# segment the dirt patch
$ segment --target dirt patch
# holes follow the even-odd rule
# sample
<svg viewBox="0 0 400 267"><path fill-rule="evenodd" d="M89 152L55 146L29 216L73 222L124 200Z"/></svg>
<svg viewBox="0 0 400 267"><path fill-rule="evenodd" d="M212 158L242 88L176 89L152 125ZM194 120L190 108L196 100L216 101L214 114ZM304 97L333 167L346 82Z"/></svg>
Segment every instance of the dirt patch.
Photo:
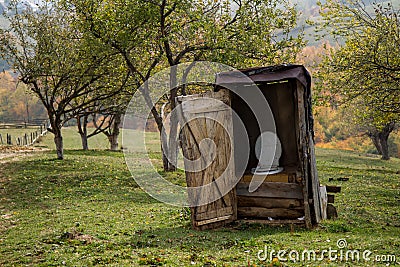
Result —
<svg viewBox="0 0 400 267"><path fill-rule="evenodd" d="M49 150L46 148L42 148L30 146L6 146L2 145L4 146L0 146L0 163L3 163L8 162L13 160L17 160L22 157L25 156L32 156L35 152L39 152Z"/></svg>
<svg viewBox="0 0 400 267"><path fill-rule="evenodd" d="M19 146L5 145L1 145L0 148L0 152L5 153L9 153L21 151L32 151L36 149L37 149L37 147L27 146Z"/></svg>
<svg viewBox="0 0 400 267"><path fill-rule="evenodd" d="M83 234L74 230L71 232L66 232L62 234L60 238L62 239L73 240L77 240L86 243L90 243L97 240L97 238L87 234Z"/></svg>

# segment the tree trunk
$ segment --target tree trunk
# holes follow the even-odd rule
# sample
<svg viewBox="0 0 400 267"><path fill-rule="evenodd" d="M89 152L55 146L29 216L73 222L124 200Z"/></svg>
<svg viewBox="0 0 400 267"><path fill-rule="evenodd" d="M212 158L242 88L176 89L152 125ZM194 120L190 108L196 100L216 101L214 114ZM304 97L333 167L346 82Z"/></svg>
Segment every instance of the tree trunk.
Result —
<svg viewBox="0 0 400 267"><path fill-rule="evenodd" d="M168 139L165 131L164 129L160 131L161 149L162 155L163 169L164 171L168 171L169 166L168 153Z"/></svg>
<svg viewBox="0 0 400 267"><path fill-rule="evenodd" d="M382 160L388 160L390 159L389 152L388 139L390 135L390 133L394 130L396 125L394 122L389 122L391 123L387 123L383 129L375 129L368 132L367 133L367 134L371 139L373 143L380 155L382 155Z"/></svg>
<svg viewBox="0 0 400 267"><path fill-rule="evenodd" d="M64 159L63 150L63 138L60 131L57 134L55 130L54 135L54 140L56 148L57 156L58 159L62 160ZM62 129L58 129L60 130Z"/></svg>
<svg viewBox="0 0 400 267"><path fill-rule="evenodd" d="M78 131L80 135L81 139L82 147L83 150L89 150L88 143L87 129L88 119L88 115L84 115L82 118L79 116L77 117L77 121ZM83 121L80 120L83 119Z"/></svg>
<svg viewBox="0 0 400 267"><path fill-rule="evenodd" d="M390 158L389 154L388 139L388 135L380 134L379 139L380 140L381 150L382 160L389 160Z"/></svg>
<svg viewBox="0 0 400 267"><path fill-rule="evenodd" d="M50 126L46 129L50 132L54 134L54 141L56 148L57 158L61 160L65 159L64 158L63 147L63 141L61 129L62 128L62 124L60 118L54 114L48 111Z"/></svg>
<svg viewBox="0 0 400 267"><path fill-rule="evenodd" d="M168 166L167 171L175 171L177 168L178 142L177 143L178 120L177 116L175 116L176 112L173 112L176 107L176 100L178 88L177 87L177 69L174 65L171 69L170 78L170 96L169 100L171 108L170 125L170 129L168 147Z"/></svg>
<svg viewBox="0 0 400 267"><path fill-rule="evenodd" d="M150 76L152 70L156 67L159 62L161 58L162 52L159 59L155 58L152 65L148 71L146 76L140 75L142 78L142 82L144 82L143 87L139 87L139 89L144 98L147 105L151 110L152 115L156 122L160 135L161 147L163 166L164 171L167 171L168 167L168 157L167 159L168 144L166 135L165 130L162 119L155 106L150 96L148 88L148 84L146 82ZM123 52L122 54L129 69L132 75L134 76L139 73L134 66L127 53Z"/></svg>
<svg viewBox="0 0 400 267"><path fill-rule="evenodd" d="M152 102L151 98L149 94L147 84L145 84L143 89L140 90L144 98L147 105L151 110L151 112L155 121L157 125L158 130L160 134L161 148L162 155L163 169L164 171L168 171L168 167L169 163L167 155L168 155L168 139L165 130L162 117L160 115L155 106Z"/></svg>
<svg viewBox="0 0 400 267"><path fill-rule="evenodd" d="M389 152L388 140L391 132L395 129L395 123L393 122L386 124L384 128L380 131L379 136L380 143L382 150L382 160L388 160L390 159Z"/></svg>
<svg viewBox="0 0 400 267"><path fill-rule="evenodd" d="M371 134L373 133L367 135L370 137L370 138L375 147L380 155L382 155L382 149L379 138L377 133Z"/></svg>
<svg viewBox="0 0 400 267"><path fill-rule="evenodd" d="M110 145L110 150L113 151L117 151L118 149L118 135L109 135L108 138Z"/></svg>
<svg viewBox="0 0 400 267"><path fill-rule="evenodd" d="M82 149L87 151L88 150L89 150L88 144L88 140L87 135L83 134L80 134L81 137Z"/></svg>
<svg viewBox="0 0 400 267"><path fill-rule="evenodd" d="M172 113L170 117L170 133L168 143L168 158L169 162L168 163L168 167L167 171L175 171L177 168L177 164L178 148L179 150L177 136L178 124L178 120L174 114L176 113Z"/></svg>
<svg viewBox="0 0 400 267"><path fill-rule="evenodd" d="M155 108L152 108L153 117L154 117L159 131L161 144L162 159L163 165L163 169L164 171L168 171L169 164L168 155L168 139L164 126L162 118L159 115Z"/></svg>
<svg viewBox="0 0 400 267"><path fill-rule="evenodd" d="M119 126L121 122L122 116L121 114L116 114L114 115L113 124L111 129L111 133L108 135L108 139L110 143L110 150L115 151L117 151L119 146L118 141L118 139L120 132Z"/></svg>

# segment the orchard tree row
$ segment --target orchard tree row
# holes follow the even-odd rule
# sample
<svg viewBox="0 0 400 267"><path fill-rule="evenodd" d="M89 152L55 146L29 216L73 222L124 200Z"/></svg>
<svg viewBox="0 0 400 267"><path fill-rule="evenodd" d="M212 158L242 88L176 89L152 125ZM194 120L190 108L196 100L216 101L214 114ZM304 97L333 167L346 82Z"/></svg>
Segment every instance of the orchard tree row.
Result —
<svg viewBox="0 0 400 267"><path fill-rule="evenodd" d="M56 0L42 2L39 10L35 11L29 9L19 10L17 2L12 3L8 13L9 29L3 29L0 34L0 50L2 55L19 74L19 78L42 102L48 114L59 160L63 158L62 128L65 122L73 118L78 118L80 132L83 137L88 137L85 124L93 114L104 114L113 119L106 120L113 123L110 140L115 144L121 117L132 95L140 88L140 92L145 98L150 99L148 90L141 85L158 70L184 62L203 60L225 63L234 67L293 62L299 50L304 44L302 33L294 37L290 33L296 26L298 12L287 1L267 0L257 1L227 0L211 1L143 0L139 1ZM171 119L169 141L167 137L158 106L149 100L148 105L160 132L165 170L175 170L175 164L165 159L175 157L177 149L175 140L177 132L177 119ZM183 92L174 87L174 81L171 77L172 89L167 97L171 109L175 108L175 97Z"/></svg>

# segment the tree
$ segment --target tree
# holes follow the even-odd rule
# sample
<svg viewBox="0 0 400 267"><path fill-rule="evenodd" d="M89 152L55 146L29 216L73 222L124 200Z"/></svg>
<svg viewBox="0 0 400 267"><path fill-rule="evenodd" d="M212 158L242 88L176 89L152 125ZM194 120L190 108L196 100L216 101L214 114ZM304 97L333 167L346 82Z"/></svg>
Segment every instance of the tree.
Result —
<svg viewBox="0 0 400 267"><path fill-rule="evenodd" d="M63 142L61 130L64 123L71 118L72 111L92 106L95 102L108 98L114 94L107 90L100 94L100 89L107 87L107 83L103 82L102 78L112 73L108 64L111 59L108 54L103 54L95 47L95 40L84 39L82 35L74 26L74 16L60 8L56 2L44 2L37 12L30 9L19 10L18 3L14 1L10 4L13 14L9 14L7 18L10 23L9 28L0 30L0 50L2 55L19 74L19 79L28 86L33 93L40 99L46 109L50 123L49 131L53 133L58 159L63 159ZM71 105L73 100L77 100L78 105ZM96 92L96 97L86 97Z"/></svg>
<svg viewBox="0 0 400 267"><path fill-rule="evenodd" d="M118 150L118 140L120 124L127 105L131 97L130 88L133 86L130 84L131 80L130 72L126 69L124 65L118 62L118 57L114 57L114 61L109 61L109 66L112 70L109 75L102 77L102 83L106 85L100 89L102 90L97 90L92 93L85 96L84 101L88 102L87 98L91 98L95 100L90 106L85 105L81 105L81 98L74 99L70 105L74 107L73 116L77 122L78 132L81 136L82 146L83 150L88 150L88 139L98 134L102 133L106 135L110 144L110 150ZM88 133L88 129L89 118L95 129L90 133ZM107 90L112 97L101 98L101 94L106 94ZM76 108L80 106L84 108Z"/></svg>
<svg viewBox="0 0 400 267"><path fill-rule="evenodd" d="M315 75L320 92L329 103L346 107L352 114L358 130L364 132L369 136L384 160L389 159L387 140L390 134L395 128L399 121L400 91L400 59L398 55L400 51L400 13L390 3L384 4L374 3L368 6L361 1L350 0L337 2L332 0L328 0L324 5L320 3L321 13L324 21L323 28L331 29L330 33L335 37L344 39L344 43L339 41L337 47L332 47L328 50Z"/></svg>
<svg viewBox="0 0 400 267"><path fill-rule="evenodd" d="M101 133L107 136L110 146L110 150L114 151L118 150L118 139L120 132L120 124L122 120L122 115L119 111L112 114L99 114L96 112L90 112L88 109L87 113L80 114L76 116L77 122L78 132L81 136L82 148L84 151L89 149L88 143L88 139ZM93 124L94 128L91 133L88 133L88 125L90 121Z"/></svg>
<svg viewBox="0 0 400 267"><path fill-rule="evenodd" d="M390 122L380 127L373 127L367 130L366 133L367 135L372 141L379 154L382 155L382 160L389 160L390 158L388 141L390 133L392 133L396 128L396 123L394 122Z"/></svg>
<svg viewBox="0 0 400 267"><path fill-rule="evenodd" d="M157 43L154 20L156 10L149 8L152 4L147 1L130 1L124 0L99 2L91 0L66 0L64 3L66 9L71 13L75 14L79 21L80 30L89 34L100 42L104 53L108 53L113 54L118 53L119 57L124 61L126 66L129 71L134 84L131 88L130 94L133 95L137 89L139 89L151 111L157 125L162 143L161 147L164 166L168 166L168 162L166 154L167 149L166 138L166 134L162 118L154 103L151 101L150 92L142 84L148 80L161 61L162 51ZM125 104L128 105L129 98Z"/></svg>
<svg viewBox="0 0 400 267"><path fill-rule="evenodd" d="M118 150L118 139L120 132L120 126L122 119L124 113L131 97L131 96L125 89L130 87L128 81L130 76L128 75L123 79L121 79L119 93L113 97L96 103L93 108L89 108L78 112L75 117L77 121L78 132L81 136L82 146L83 150L88 150L88 139L98 134L102 134L106 135L110 145L110 150L114 151ZM94 130L90 133L88 133L88 125L90 121L94 127Z"/></svg>
<svg viewBox="0 0 400 267"><path fill-rule="evenodd" d="M400 122L400 118L399 114L383 112L365 104L363 100L359 100L356 105L353 105L353 107L348 109L352 115L355 126L356 131L365 133L371 140L376 149L381 156L382 154L382 160L390 160L388 140L391 133L398 128L398 122Z"/></svg>
<svg viewBox="0 0 400 267"><path fill-rule="evenodd" d="M400 56L400 10L394 8L390 2L385 4L375 3L368 6L361 1L352 0L340 1L328 0L324 5L320 4L324 28L331 29L330 33L337 38L343 38L345 43L327 55L321 66L321 70L327 74L325 82L330 84L332 94L340 94L342 102L351 101L356 98L363 98L366 104L385 112L400 113Z"/></svg>

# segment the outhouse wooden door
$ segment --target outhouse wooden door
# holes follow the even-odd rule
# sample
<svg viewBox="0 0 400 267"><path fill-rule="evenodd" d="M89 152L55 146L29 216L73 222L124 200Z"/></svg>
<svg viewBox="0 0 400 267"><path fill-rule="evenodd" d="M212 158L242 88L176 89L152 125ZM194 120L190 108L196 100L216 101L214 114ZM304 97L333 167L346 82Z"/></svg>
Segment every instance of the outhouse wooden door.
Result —
<svg viewBox="0 0 400 267"><path fill-rule="evenodd" d="M233 133L232 112L230 106L229 90L221 90L217 92L208 92L203 94L178 97L179 109L179 119L181 125L180 140L183 153L188 190L189 202L191 206L192 228L200 230L220 227L221 226L237 219L237 205L235 187L238 180L235 176L233 146ZM193 192L190 188L196 188Z"/></svg>

